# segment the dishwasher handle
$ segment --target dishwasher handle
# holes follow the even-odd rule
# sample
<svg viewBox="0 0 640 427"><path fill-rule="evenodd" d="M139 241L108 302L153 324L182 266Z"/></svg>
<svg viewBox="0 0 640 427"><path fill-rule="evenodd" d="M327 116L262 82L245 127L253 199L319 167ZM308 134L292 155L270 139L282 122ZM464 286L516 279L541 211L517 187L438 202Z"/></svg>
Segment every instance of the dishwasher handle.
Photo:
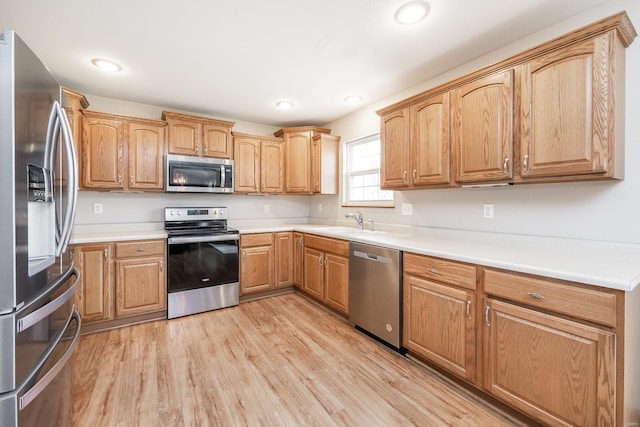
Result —
<svg viewBox="0 0 640 427"><path fill-rule="evenodd" d="M383 263L386 264L391 264L394 262L391 258L373 254L356 250L353 251L353 256L361 258L366 260Z"/></svg>

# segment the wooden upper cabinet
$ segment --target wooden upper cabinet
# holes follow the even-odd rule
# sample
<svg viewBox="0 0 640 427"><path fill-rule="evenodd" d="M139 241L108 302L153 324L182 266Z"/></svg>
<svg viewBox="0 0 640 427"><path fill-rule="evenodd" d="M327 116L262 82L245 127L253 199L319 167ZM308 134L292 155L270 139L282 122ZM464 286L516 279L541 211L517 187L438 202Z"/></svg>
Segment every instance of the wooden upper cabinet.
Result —
<svg viewBox="0 0 640 427"><path fill-rule="evenodd" d="M239 192L254 193L259 192L260 170L260 140L251 136L237 135L234 136L234 181L235 191Z"/></svg>
<svg viewBox="0 0 640 427"><path fill-rule="evenodd" d="M331 130L317 127L307 126L309 127L298 127L281 129L273 134L275 137L284 137L285 157L285 192L290 193L312 193L311 174L311 148L312 138L318 134L329 134Z"/></svg>
<svg viewBox="0 0 640 427"><path fill-rule="evenodd" d="M399 188L405 188L409 187L410 150L409 131L409 107L381 116L381 187L390 189Z"/></svg>
<svg viewBox="0 0 640 427"><path fill-rule="evenodd" d="M128 155L129 159L128 182L128 188L130 189L151 190L163 190L165 139L165 127L163 123L153 124L137 123L133 122L128 124Z"/></svg>
<svg viewBox="0 0 640 427"><path fill-rule="evenodd" d="M544 55L525 64L521 76L522 109L521 164L521 175L523 179L572 175L595 174L616 178L623 178L623 161L615 161L614 145L616 141L616 136L615 109L624 107L621 101L616 102L616 88L622 86L623 67L618 71L618 62L624 55L622 44L613 31L591 39Z"/></svg>
<svg viewBox="0 0 640 427"><path fill-rule="evenodd" d="M83 128L83 142L82 146L83 160L83 187L89 189L124 189L123 177L125 136L124 131L124 122L107 118L85 112Z"/></svg>
<svg viewBox="0 0 640 427"><path fill-rule="evenodd" d="M448 184L450 180L450 125L449 121L450 113L450 96L447 92L416 103L410 107L411 179L411 183L414 187L427 186L437 184Z"/></svg>
<svg viewBox="0 0 640 427"><path fill-rule="evenodd" d="M88 111L84 111L82 154L83 172L82 187L87 189L152 190L162 190L164 179L165 123L161 121Z"/></svg>
<svg viewBox="0 0 640 427"><path fill-rule="evenodd" d="M278 138L238 133L234 133L234 171L235 191L247 193L284 193L284 163L283 140Z"/></svg>
<svg viewBox="0 0 640 427"><path fill-rule="evenodd" d="M452 91L452 122L451 133L457 182L464 183L503 181L511 181L513 177L513 77L514 71L511 69L504 72L497 73L466 84Z"/></svg>
<svg viewBox="0 0 640 427"><path fill-rule="evenodd" d="M163 111L162 118L168 123L168 152L174 154L223 158L229 159L233 158L233 142L231 129L235 123L226 121L172 112Z"/></svg>
<svg viewBox="0 0 640 427"><path fill-rule="evenodd" d="M260 174L261 184L260 186L263 193L284 193L284 144L281 138L273 138L271 139L261 139L261 145Z"/></svg>
<svg viewBox="0 0 640 427"><path fill-rule="evenodd" d="M326 134L317 134L312 138L311 167L312 192L322 194L338 194L338 178L339 174L338 170L339 148L340 137Z"/></svg>
<svg viewBox="0 0 640 427"><path fill-rule="evenodd" d="M82 110L89 107L89 103L84 95L80 93L64 87L62 87L62 104L65 110L70 123L72 136L74 141L74 145L77 155L78 166L79 188L83 188L83 167L82 146L83 136L82 131L83 119ZM61 159L65 169L66 165L66 156ZM63 176L58 170L56 176Z"/></svg>

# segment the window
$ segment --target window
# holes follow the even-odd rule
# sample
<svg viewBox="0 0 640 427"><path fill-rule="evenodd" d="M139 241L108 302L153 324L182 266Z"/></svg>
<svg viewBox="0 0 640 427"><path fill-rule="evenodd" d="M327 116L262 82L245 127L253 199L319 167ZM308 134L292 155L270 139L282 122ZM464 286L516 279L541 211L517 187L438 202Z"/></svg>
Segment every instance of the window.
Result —
<svg viewBox="0 0 640 427"><path fill-rule="evenodd" d="M393 207L393 191L383 190L380 189L380 153L381 147L379 134L366 137L346 143L345 191L344 206L362 206Z"/></svg>

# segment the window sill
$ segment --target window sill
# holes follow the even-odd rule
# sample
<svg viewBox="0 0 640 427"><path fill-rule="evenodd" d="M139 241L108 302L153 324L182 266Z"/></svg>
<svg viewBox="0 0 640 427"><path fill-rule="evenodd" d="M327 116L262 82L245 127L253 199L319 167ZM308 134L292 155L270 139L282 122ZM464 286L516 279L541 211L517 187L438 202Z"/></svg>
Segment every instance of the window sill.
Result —
<svg viewBox="0 0 640 427"><path fill-rule="evenodd" d="M395 208L395 204L394 201L364 201L362 202L345 202L340 206L345 207L358 207L379 208Z"/></svg>

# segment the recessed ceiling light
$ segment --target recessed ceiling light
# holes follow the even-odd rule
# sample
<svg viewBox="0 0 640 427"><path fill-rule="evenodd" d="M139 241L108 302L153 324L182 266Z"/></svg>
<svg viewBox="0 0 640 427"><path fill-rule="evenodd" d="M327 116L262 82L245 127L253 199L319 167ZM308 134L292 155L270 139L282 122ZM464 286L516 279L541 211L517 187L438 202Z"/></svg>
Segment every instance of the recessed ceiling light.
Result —
<svg viewBox="0 0 640 427"><path fill-rule="evenodd" d="M415 0L407 3L403 5L396 11L395 15L395 19L398 23L403 24L412 24L416 23L425 18L429 11L429 5L425 1L419 0Z"/></svg>
<svg viewBox="0 0 640 427"><path fill-rule="evenodd" d="M344 98L344 101L349 104L357 104L362 101L363 98L361 96L357 95L351 95Z"/></svg>
<svg viewBox="0 0 640 427"><path fill-rule="evenodd" d="M122 66L112 61L106 59L100 58L95 58L90 61L94 64L93 65L105 71L114 72L118 72L122 71Z"/></svg>
<svg viewBox="0 0 640 427"><path fill-rule="evenodd" d="M281 109L286 110L292 109L294 107L294 103L290 101L282 100L277 102L276 101L276 106Z"/></svg>

